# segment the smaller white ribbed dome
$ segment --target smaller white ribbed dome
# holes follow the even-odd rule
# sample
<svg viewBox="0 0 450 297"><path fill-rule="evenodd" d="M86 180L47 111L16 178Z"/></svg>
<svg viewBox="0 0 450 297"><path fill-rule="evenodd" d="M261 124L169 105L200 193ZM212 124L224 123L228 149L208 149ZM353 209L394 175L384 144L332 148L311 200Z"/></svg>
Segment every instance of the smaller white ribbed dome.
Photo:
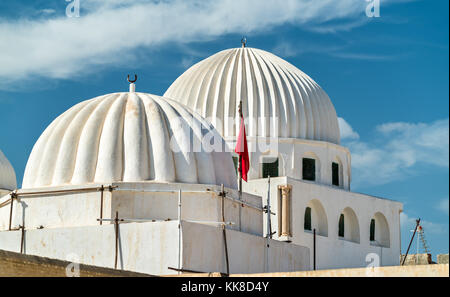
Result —
<svg viewBox="0 0 450 297"><path fill-rule="evenodd" d="M17 185L16 180L16 175L14 169L10 163L1 150L0 151L0 190L12 190L16 189Z"/></svg>
<svg viewBox="0 0 450 297"><path fill-rule="evenodd" d="M215 129L198 115L191 113L182 105L174 101L150 94L129 92L110 94L79 103L61 115L45 130L36 143L29 158L24 175L23 188L29 188L66 185L79 185L89 183L130 182L152 181L218 185L222 184L230 188L237 188L236 175L231 154L225 151L225 142ZM215 134L215 140L221 140L222 151L208 151L203 147L192 147L206 134Z"/></svg>

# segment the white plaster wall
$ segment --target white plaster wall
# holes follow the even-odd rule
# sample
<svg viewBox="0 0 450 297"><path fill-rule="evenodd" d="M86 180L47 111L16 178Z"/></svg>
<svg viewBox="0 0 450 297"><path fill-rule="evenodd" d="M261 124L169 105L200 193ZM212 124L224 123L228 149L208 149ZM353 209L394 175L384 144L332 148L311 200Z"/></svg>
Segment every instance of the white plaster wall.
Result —
<svg viewBox="0 0 450 297"><path fill-rule="evenodd" d="M57 259L74 261L78 260L82 264L93 265L103 267L114 268L115 254L115 233L113 225L35 230L27 230L25 238L25 254L34 255ZM178 228L178 222L163 222L165 223L129 224L121 224L119 228L120 234L118 268L131 271L153 274L163 274L170 273L169 267L177 267L178 251ZM0 235L0 249L20 252L20 245L21 231L2 231Z"/></svg>
<svg viewBox="0 0 450 297"><path fill-rule="evenodd" d="M17 228L22 224L28 229L35 229L41 227L52 228L86 226L99 225L97 219L100 218L100 204L101 206L100 192L94 191L88 192L84 192L80 190L80 192L71 192L63 194L47 194L28 196L19 196L19 199L14 201L12 217L12 229ZM6 230L9 228L10 204L0 209L0 230ZM24 190L18 191L20 193L46 191L83 189L83 186L72 186L68 187L59 187ZM111 193L105 190L103 208L104 214L104 218L109 218L111 211ZM9 199L8 195L0 199L0 203ZM100 185L88 185L87 187L91 188L100 187Z"/></svg>
<svg viewBox="0 0 450 297"><path fill-rule="evenodd" d="M115 237L114 226L110 225L66 228L35 230L28 230L25 234L25 253L58 259L66 260L71 256L70 260L78 259L80 263L91 265L113 268L115 256ZM177 274L167 267L178 268L178 221L171 222L119 224L119 246L118 267L125 270L158 275L162 274L166 275ZM231 273L285 272L306 270L309 266L309 252L307 248L281 242L269 241L269 249L264 248L268 242L264 238L235 231L227 230L227 239ZM183 269L194 270L205 272L225 272L225 258L222 232L221 228L185 222L181 223L181 256ZM20 252L21 231L1 231L0 236L0 249Z"/></svg>
<svg viewBox="0 0 450 297"><path fill-rule="evenodd" d="M182 189L182 219L193 221L208 221L217 222L222 221L221 206L221 198L217 195L222 189L217 186L194 185L184 184L164 184L148 182L139 183L113 183L112 187L117 187L111 192L105 190L103 194L103 219L113 218L118 210L120 218L160 220L178 220L178 191ZM20 200L14 202L13 210L12 229L16 228L20 225L24 225L28 229L35 229L39 227L52 228L90 226L100 225L96 219L100 218L101 195L100 191L82 192L82 186L67 186L61 187L44 188L27 190L20 190L19 193L67 190L80 190L80 192L72 192L57 194L47 194L28 196L19 196ZM262 209L262 203L260 197L244 193L241 200L256 207L249 207L225 198L225 220L235 224L230 228L257 235L262 235L262 211L254 208ZM9 229L10 205L0 208L0 231ZM225 188L228 196L238 200L238 191ZM95 188L100 187L100 184L90 184L84 187ZM0 199L0 203L8 200L10 196L8 195Z"/></svg>
<svg viewBox="0 0 450 297"><path fill-rule="evenodd" d="M250 164L249 179L253 180L262 178L262 163L264 157L279 157L279 176L288 176L297 179L302 179L302 159L306 157L310 158L314 156L316 159L316 183L344 189L350 190L351 178L351 158L349 150L342 146L327 142L288 138L282 138L273 140L274 144L269 144L267 138L262 138L248 137L248 142L250 157ZM332 162L338 162L342 168L340 176L340 187L332 186ZM227 142L229 149L233 151L236 144L235 139L228 137Z"/></svg>
<svg viewBox="0 0 450 297"><path fill-rule="evenodd" d="M291 198L291 227L292 237L288 239L296 244L310 248L311 252L310 264L313 264L313 236L311 232L304 230L304 218L305 210L311 200L316 199L321 203L326 213L328 224L328 236L317 236L317 264L319 269L359 267L366 267L366 256L370 253L377 253L381 260L381 266L399 265L400 247L400 213L403 207L401 203L394 201L347 191L313 183L301 181L286 177L271 179L271 204L272 212L279 214L279 194L278 185L292 185ZM360 231L359 235L360 239L359 244L338 238L338 223L341 212L349 206L356 214ZM377 212L381 213L385 216L389 226L390 248L375 246L370 241L370 222ZM244 191L263 196L263 204L266 204L268 187L267 180L256 180L244 184ZM279 216L275 215L272 219L272 231L278 232L273 238L278 238ZM264 226L266 234L266 221Z"/></svg>
<svg viewBox="0 0 450 297"><path fill-rule="evenodd" d="M4 196L9 194L11 191L9 190L4 189L0 189L0 199Z"/></svg>
<svg viewBox="0 0 450 297"><path fill-rule="evenodd" d="M309 270L309 249L296 245L267 239L263 237L251 235L227 229L226 233L229 258L230 273L255 273L258 271L270 272L283 271L300 271ZM183 240L183 267L190 270L207 272L214 271L226 273L225 245L224 244L223 234L220 228L213 228L209 226L192 224L183 222L183 239L190 238L195 238L195 240Z"/></svg>

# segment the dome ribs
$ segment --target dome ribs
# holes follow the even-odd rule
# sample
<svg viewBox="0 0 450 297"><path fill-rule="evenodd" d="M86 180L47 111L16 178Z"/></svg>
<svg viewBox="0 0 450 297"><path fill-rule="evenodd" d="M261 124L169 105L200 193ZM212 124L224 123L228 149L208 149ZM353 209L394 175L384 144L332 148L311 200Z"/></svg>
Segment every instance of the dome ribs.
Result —
<svg viewBox="0 0 450 297"><path fill-rule="evenodd" d="M61 141L61 144L55 166L53 177L52 184L66 184L71 182L74 171L78 153L78 146L82 132L89 118L101 102L102 97L94 99L81 110L77 114L73 119L67 128Z"/></svg>
<svg viewBox="0 0 450 297"><path fill-rule="evenodd" d="M305 110L307 126L307 132L306 139L313 140L314 138L315 124L313 118L314 120L315 115L313 112L313 108L310 96L310 90L309 88L303 79L298 73L294 72L292 73L294 74L296 78L296 82L298 87L301 92L302 98L305 106Z"/></svg>
<svg viewBox="0 0 450 297"><path fill-rule="evenodd" d="M11 191L16 189L17 185L17 183L15 171L13 167L1 150L0 151L0 189L9 190Z"/></svg>
<svg viewBox="0 0 450 297"><path fill-rule="evenodd" d="M130 182L142 181L149 180L150 175L149 168L147 131L146 131L144 106L142 106L142 102L136 93L129 93L125 108L125 116L123 134L123 142L124 146L123 153L124 162L123 175L123 181Z"/></svg>
<svg viewBox="0 0 450 297"><path fill-rule="evenodd" d="M223 72L223 68L228 58L229 54L217 61L217 63L212 67L210 75L210 79L206 88L201 91L206 92L204 96L205 100L202 101L201 114L211 118L207 119L212 121L215 126L217 122L217 118L219 115L218 104L219 104L217 95L219 91L221 79Z"/></svg>
<svg viewBox="0 0 450 297"><path fill-rule="evenodd" d="M190 133L192 133L192 143L190 143L190 148L195 158L196 170L197 170L198 182L202 184L216 184L216 175L214 167L214 163L212 158L212 154L208 153L204 150L202 141L208 132L204 131L202 127L209 127L208 123L200 121L185 109L176 103L174 103L173 106L174 108L185 120L190 122Z"/></svg>
<svg viewBox="0 0 450 297"><path fill-rule="evenodd" d="M252 51L259 69L260 73L265 74L261 76L264 98L261 105L262 108L260 116L263 129L262 137L275 137L271 132L275 127L279 126L276 120L279 114L277 109L276 98L273 89L269 86L273 86L272 78L267 67L260 54L255 51ZM275 135L278 136L279 134Z"/></svg>
<svg viewBox="0 0 450 297"><path fill-rule="evenodd" d="M123 155L123 136L125 112L125 108L127 101L127 94L123 93L115 100L106 116L103 127L99 144L97 165L94 180L104 182L104 183L123 180L123 175L124 162Z"/></svg>
<svg viewBox="0 0 450 297"><path fill-rule="evenodd" d="M271 63L279 78L279 82L282 86L281 90L283 98L283 102L285 103L285 110L288 123L291 123L289 132L287 136L295 138L300 137L299 129L300 131L299 122L297 115L299 115L297 98L296 98L290 81L285 72L272 60L269 62ZM289 98L295 99L290 101Z"/></svg>
<svg viewBox="0 0 450 297"><path fill-rule="evenodd" d="M251 100L251 104L253 109L253 119L248 119L254 123L255 127L254 134L250 135L256 137L263 134L265 124L262 123L262 116L264 113L264 101L260 99L264 94L264 83L261 77L256 74L256 69L260 70L259 65L253 52L250 48L247 52L249 57L252 62L251 65L252 75L252 79L254 87L253 95L255 96L248 99Z"/></svg>
<svg viewBox="0 0 450 297"><path fill-rule="evenodd" d="M231 188L237 189L236 176L232 159L228 151L224 154L226 143L214 127L199 115L191 112L184 105L172 100L150 94L130 92L111 94L85 101L76 105L52 122L37 141L28 162L24 182L27 188L39 187L119 182L144 182L148 181L219 185L223 184ZM208 135L217 142L212 151L203 146L204 137ZM217 154L214 149L220 150Z"/></svg>
<svg viewBox="0 0 450 297"><path fill-rule="evenodd" d="M165 117L159 104L154 98L146 94L140 95L143 99L147 122L146 124L148 132L150 172L150 179L167 182L172 182L176 181L176 177L174 159L173 155L170 149L170 142L169 123L167 118ZM156 158L153 156L166 156L163 158Z"/></svg>
<svg viewBox="0 0 450 297"><path fill-rule="evenodd" d="M270 137L274 127L278 125L278 137L296 138L323 141L328 141L339 144L339 128L336 124L337 120L334 108L329 98L316 82L293 65L277 56L262 50L251 48L239 48L222 51L198 63L185 73L171 85L165 95L180 102L186 102L186 96L192 101L193 91L201 87L201 92L196 92L195 99L201 102L202 115L208 118L218 119L212 121L215 126L225 138L237 136L239 117L237 110L240 100L243 100L243 112L247 122L247 130L248 136L257 137ZM221 118L221 105L223 108L225 123L217 123ZM183 81L190 81L189 87L184 87ZM231 117L232 121L227 120Z"/></svg>
<svg viewBox="0 0 450 297"><path fill-rule="evenodd" d="M227 85L225 97L230 99L225 103L225 112L224 116L225 120L225 135L233 137L236 137L236 126L235 122L236 110L236 93L237 85L236 87L237 75L237 68L238 60L237 49L233 49L233 57L232 66L228 74L227 81Z"/></svg>
<svg viewBox="0 0 450 297"><path fill-rule="evenodd" d="M222 72L218 81L219 87L216 91L215 97L216 101L216 107L212 114L213 124L222 136L225 131L225 126L227 123L225 108L225 102L224 97L225 91L228 87L228 81L230 70L232 64L233 58L232 51L226 56L224 67ZM219 119L221 123L216 123Z"/></svg>
<svg viewBox="0 0 450 297"><path fill-rule="evenodd" d="M246 52L247 52L246 48L238 49L240 57L239 56L240 61L239 66L240 64L240 73L241 79L237 81L241 81L238 91L238 95L236 99L235 114L236 136L238 136L240 131L240 123L241 121L239 111L239 107L242 101L242 107L241 107L244 118L244 120L248 120L249 110L249 103L248 105L249 97L247 75Z"/></svg>
<svg viewBox="0 0 450 297"><path fill-rule="evenodd" d="M215 82L214 78L218 68L223 61L218 59L214 61L210 64L208 68L209 68L206 72L206 74L202 80L199 90L198 94L196 96L196 111L203 115L207 114L207 103L209 102L212 107L214 104L214 98L210 96L215 87Z"/></svg>
<svg viewBox="0 0 450 297"><path fill-rule="evenodd" d="M245 50L245 63L247 87L247 96L248 97L244 98L246 107L244 115L247 121L247 132L246 130L248 136L256 137L258 129L258 120L257 122L258 114L258 105L256 100L258 92L257 81L256 83L253 65L253 61L249 50Z"/></svg>
<svg viewBox="0 0 450 297"><path fill-rule="evenodd" d="M205 111L202 103L206 101L204 97L207 90L208 82L209 78L214 67L218 62L218 61L211 59L206 62L205 65L201 65L204 70L198 73L200 75L192 81L193 87L191 88L189 104L188 106L193 106L193 109L203 115Z"/></svg>
<svg viewBox="0 0 450 297"><path fill-rule="evenodd" d="M44 131L35 144L31 152L24 172L24 176L22 184L22 188L32 188L36 179L40 167L41 159L45 151L45 144L50 136L57 125L61 117L62 117L71 110L68 110L52 122Z"/></svg>
<svg viewBox="0 0 450 297"><path fill-rule="evenodd" d="M292 137L301 138L306 138L307 124L306 119L306 115L305 113L303 100L301 96L301 92L294 78L289 70L287 69L280 68L280 71L284 74L287 83L289 83L288 87L290 92L293 99L294 112L294 116L296 120L296 135Z"/></svg>
<svg viewBox="0 0 450 297"><path fill-rule="evenodd" d="M173 106L169 105L165 100L158 100L159 105L166 115L168 122L168 130L170 131L171 149L175 165L176 181L184 183L198 183L196 162L194 153L192 152L190 144L190 137L192 132L189 123L184 119L180 115Z"/></svg>
<svg viewBox="0 0 450 297"><path fill-rule="evenodd" d="M78 149L76 158L76 162L71 182L73 184L82 184L94 180L98 157L99 145L106 115L109 111L113 103L119 96L117 93L109 96L102 102L96 108L87 121L80 135L79 146L86 149Z"/></svg>
<svg viewBox="0 0 450 297"><path fill-rule="evenodd" d="M38 159L40 159L39 169L34 177L33 187L36 183L45 186L51 185L53 177L56 164L60 150L61 141L62 140L67 128L80 110L89 103L89 101L74 107L71 109L61 117L56 120L56 124L48 138L42 145L45 147L42 151L42 155L38 156Z"/></svg>
<svg viewBox="0 0 450 297"><path fill-rule="evenodd" d="M283 104L279 104L280 120L280 124L279 128L280 133L277 135L285 138L292 137L296 137L295 132L297 124L296 126L295 116L290 113L293 112L293 107L289 102L288 98L293 98L293 96L287 96L288 93L290 95L288 87L285 82L286 80L282 78L270 54L266 52L267 56L266 63L268 67L271 71L271 75L276 83L275 93L279 99L277 101ZM286 129L282 129L281 127L286 127Z"/></svg>

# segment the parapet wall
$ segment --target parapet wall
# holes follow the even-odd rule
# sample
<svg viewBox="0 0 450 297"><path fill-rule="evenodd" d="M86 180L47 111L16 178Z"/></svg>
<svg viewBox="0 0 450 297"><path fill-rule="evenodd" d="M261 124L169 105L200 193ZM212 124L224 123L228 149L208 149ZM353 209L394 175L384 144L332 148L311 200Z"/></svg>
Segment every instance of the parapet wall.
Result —
<svg viewBox="0 0 450 297"><path fill-rule="evenodd" d="M71 262L47 258L22 254L0 250L0 277L63 277L68 276L65 269L69 268L69 273L73 273L69 266ZM79 277L146 277L150 275L111 269L86 265L79 265Z"/></svg>

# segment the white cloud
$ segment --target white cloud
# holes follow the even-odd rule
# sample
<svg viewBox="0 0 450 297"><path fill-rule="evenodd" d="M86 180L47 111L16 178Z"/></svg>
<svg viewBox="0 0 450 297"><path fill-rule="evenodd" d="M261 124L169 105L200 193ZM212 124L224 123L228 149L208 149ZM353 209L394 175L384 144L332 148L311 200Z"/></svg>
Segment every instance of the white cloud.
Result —
<svg viewBox="0 0 450 297"><path fill-rule="evenodd" d="M288 42L280 42L273 50L274 53L281 56L286 57L291 57L296 56L300 53L302 52L302 48L297 46L294 46L292 43Z"/></svg>
<svg viewBox="0 0 450 297"><path fill-rule="evenodd" d="M374 61L378 61L391 60L396 58L396 56L381 55L373 54L360 53L342 52L335 52L329 54L331 55L338 58L346 59L359 60Z"/></svg>
<svg viewBox="0 0 450 297"><path fill-rule="evenodd" d="M311 53L316 54L324 54L335 58L355 60L374 61L383 61L396 59L402 57L398 55L381 55L373 53L362 53L352 52L353 45L349 42L343 42L341 41L339 45L321 44L314 44L312 41L304 42L280 41L271 51L280 56L287 58Z"/></svg>
<svg viewBox="0 0 450 297"><path fill-rule="evenodd" d="M183 69L187 69L193 65L194 63L194 58L192 57L183 57L181 61L181 66Z"/></svg>
<svg viewBox="0 0 450 297"><path fill-rule="evenodd" d="M287 58L300 55L313 53L314 54L325 54L332 55L336 52L343 50L349 47L349 44L330 45L330 44L325 45L321 44L316 44L311 41L304 42L280 41L271 51L277 55Z"/></svg>
<svg viewBox="0 0 450 297"><path fill-rule="evenodd" d="M133 61L133 50L139 48L150 48L170 42L186 43L214 38L224 34L235 33L247 34L260 32L281 24L312 25L329 24L330 21L364 18L366 2L361 0L325 0L321 1L299 0L284 0L281 6L279 0L226 0L206 1L194 0L188 1L174 0L156 1L132 0L81 1L81 18L68 18L64 15L49 14L49 18L10 20L0 20L0 77L3 87L13 81L33 77L68 78L98 69L97 65L112 64L125 64Z"/></svg>
<svg viewBox="0 0 450 297"><path fill-rule="evenodd" d="M420 225L422 226L425 233L424 234L430 233L433 234L441 234L446 233L448 228L447 225L437 223L425 220L421 219ZM402 231L402 233L409 232L410 230L414 230L416 225L416 220L419 218L414 218L410 217L405 213L402 212L400 215L400 220Z"/></svg>
<svg viewBox="0 0 450 297"><path fill-rule="evenodd" d="M343 118L339 117L338 120L340 131L340 135L342 140L355 139L359 139L360 137L358 133L353 130L353 129Z"/></svg>
<svg viewBox="0 0 450 297"><path fill-rule="evenodd" d="M436 209L437 209L442 212L448 215L449 215L449 198L445 198L447 199L443 199L436 205Z"/></svg>
<svg viewBox="0 0 450 297"><path fill-rule="evenodd" d="M56 11L55 9L47 8L45 9L41 9L39 12L44 15L50 15L55 13Z"/></svg>
<svg viewBox="0 0 450 297"><path fill-rule="evenodd" d="M381 125L375 128L377 133L371 142L362 141L355 138L349 138L348 135L353 135L351 126L343 124L344 120L340 120L341 132L343 135L343 144L349 147L352 154L352 173L354 186L384 184L403 179L409 175L414 173L415 166L422 165L430 165L445 168L449 168L449 119L435 121L431 123L389 123Z"/></svg>

